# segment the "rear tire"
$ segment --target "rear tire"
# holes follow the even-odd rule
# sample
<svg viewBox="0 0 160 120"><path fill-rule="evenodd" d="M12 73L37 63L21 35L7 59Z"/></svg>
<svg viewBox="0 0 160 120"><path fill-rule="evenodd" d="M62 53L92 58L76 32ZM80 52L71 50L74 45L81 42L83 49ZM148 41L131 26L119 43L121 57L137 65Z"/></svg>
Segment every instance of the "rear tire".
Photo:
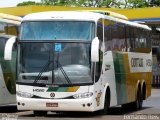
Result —
<svg viewBox="0 0 160 120"><path fill-rule="evenodd" d="M132 103L132 105L134 110L138 110L142 108L143 102L143 93L142 95L141 90L139 86L137 93L137 97L136 101Z"/></svg>
<svg viewBox="0 0 160 120"><path fill-rule="evenodd" d="M34 115L37 116L47 116L47 111L33 111Z"/></svg>
<svg viewBox="0 0 160 120"><path fill-rule="evenodd" d="M144 82L142 90L142 97L144 101L146 98L146 84Z"/></svg>

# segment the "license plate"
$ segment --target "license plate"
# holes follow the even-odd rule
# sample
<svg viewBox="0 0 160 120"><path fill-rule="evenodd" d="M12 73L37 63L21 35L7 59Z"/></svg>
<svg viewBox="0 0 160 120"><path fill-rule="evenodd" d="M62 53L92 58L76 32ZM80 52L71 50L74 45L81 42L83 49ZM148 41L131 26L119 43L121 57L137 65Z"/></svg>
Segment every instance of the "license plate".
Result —
<svg viewBox="0 0 160 120"><path fill-rule="evenodd" d="M46 107L58 107L58 103L46 103Z"/></svg>

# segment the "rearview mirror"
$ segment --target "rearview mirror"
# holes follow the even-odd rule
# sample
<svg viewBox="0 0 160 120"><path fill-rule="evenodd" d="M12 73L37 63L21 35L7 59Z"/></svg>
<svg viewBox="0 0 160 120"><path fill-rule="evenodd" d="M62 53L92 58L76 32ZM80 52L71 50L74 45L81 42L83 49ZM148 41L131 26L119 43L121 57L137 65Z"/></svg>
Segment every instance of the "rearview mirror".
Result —
<svg viewBox="0 0 160 120"><path fill-rule="evenodd" d="M16 37L15 36L10 38L9 38L6 43L4 51L4 60L11 60L12 58L12 50L13 46L16 41Z"/></svg>
<svg viewBox="0 0 160 120"><path fill-rule="evenodd" d="M96 37L92 40L91 49L91 61L94 62L98 62L99 60L99 41L98 37Z"/></svg>

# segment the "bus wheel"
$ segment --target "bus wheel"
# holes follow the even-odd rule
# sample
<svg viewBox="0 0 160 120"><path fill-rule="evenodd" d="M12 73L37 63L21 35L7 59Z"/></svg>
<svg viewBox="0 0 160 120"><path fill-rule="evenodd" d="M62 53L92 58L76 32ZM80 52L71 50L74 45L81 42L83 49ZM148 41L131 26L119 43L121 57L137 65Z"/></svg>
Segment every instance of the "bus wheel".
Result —
<svg viewBox="0 0 160 120"><path fill-rule="evenodd" d="M146 98L146 85L144 84L142 88L142 99L145 100Z"/></svg>
<svg viewBox="0 0 160 120"><path fill-rule="evenodd" d="M98 112L100 113L98 114L105 115L109 112L108 111L110 104L110 92L109 87L106 92L104 104L104 108Z"/></svg>
<svg viewBox="0 0 160 120"><path fill-rule="evenodd" d="M137 110L142 108L143 102L143 97L142 99L143 95L142 97L140 86L137 92L137 98L135 102L133 102L133 106L134 110Z"/></svg>
<svg viewBox="0 0 160 120"><path fill-rule="evenodd" d="M33 111L34 115L37 116L47 116L47 111Z"/></svg>

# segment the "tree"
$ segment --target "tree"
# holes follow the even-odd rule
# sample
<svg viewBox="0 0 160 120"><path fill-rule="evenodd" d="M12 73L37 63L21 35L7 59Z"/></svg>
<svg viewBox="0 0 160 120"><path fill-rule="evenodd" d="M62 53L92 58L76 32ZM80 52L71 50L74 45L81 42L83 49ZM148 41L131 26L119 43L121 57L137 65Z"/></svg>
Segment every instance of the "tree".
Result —
<svg viewBox="0 0 160 120"><path fill-rule="evenodd" d="M42 4L45 5L56 5L54 6L59 5L63 6L61 5L65 6L67 4L67 0L41 0Z"/></svg>
<svg viewBox="0 0 160 120"><path fill-rule="evenodd" d="M48 5L59 6L63 6L80 7L101 7L112 8L110 7L119 8L141 8L145 7L160 6L160 0L41 0L41 2L39 3L33 2L35 1L31 1L20 3L16 6L20 6L35 5Z"/></svg>
<svg viewBox="0 0 160 120"><path fill-rule="evenodd" d="M160 6L160 0L151 0L150 3L150 5L151 7L156 6Z"/></svg>
<svg viewBox="0 0 160 120"><path fill-rule="evenodd" d="M124 0L123 4L122 2L122 7L125 8L138 8L149 7L150 5L150 4L149 0Z"/></svg>
<svg viewBox="0 0 160 120"><path fill-rule="evenodd" d="M19 6L25 6L32 5L36 5L38 4L34 1L26 1L28 2L23 2L16 5Z"/></svg>
<svg viewBox="0 0 160 120"><path fill-rule="evenodd" d="M120 6L120 2L117 2L117 0L62 0L66 2L63 2L65 6L69 6L82 7L119 7Z"/></svg>
<svg viewBox="0 0 160 120"><path fill-rule="evenodd" d="M71 6L84 7L97 7L97 6L99 2L99 0L68 0L67 5L67 6Z"/></svg>

